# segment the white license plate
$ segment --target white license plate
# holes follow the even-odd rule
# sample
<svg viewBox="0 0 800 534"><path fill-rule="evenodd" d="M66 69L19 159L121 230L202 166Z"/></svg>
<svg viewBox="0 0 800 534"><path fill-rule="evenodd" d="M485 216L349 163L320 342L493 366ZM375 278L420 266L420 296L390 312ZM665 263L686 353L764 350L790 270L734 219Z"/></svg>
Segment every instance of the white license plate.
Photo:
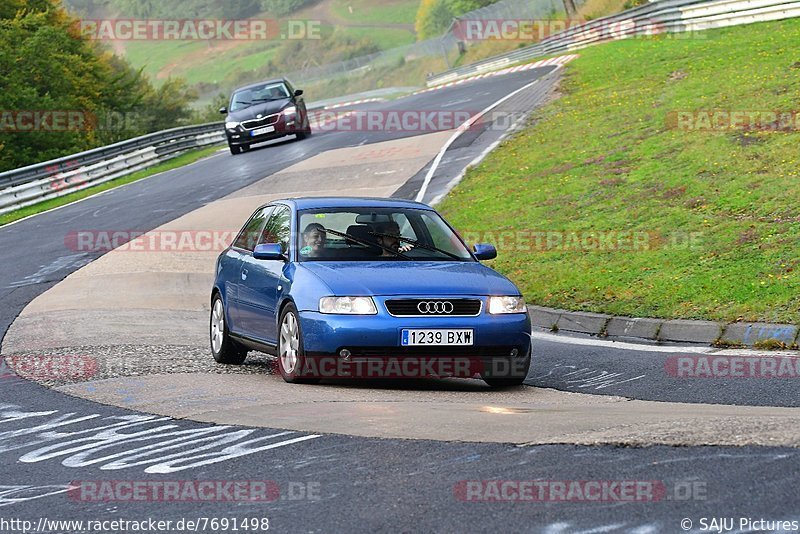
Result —
<svg viewBox="0 0 800 534"><path fill-rule="evenodd" d="M468 346L473 344L473 329L403 329L401 335L401 346L413 346L426 345L437 346L460 345Z"/></svg>
<svg viewBox="0 0 800 534"><path fill-rule="evenodd" d="M271 133L275 131L275 127L273 126L269 126L267 127L266 127L254 130L251 131L251 136L257 136L266 134Z"/></svg>

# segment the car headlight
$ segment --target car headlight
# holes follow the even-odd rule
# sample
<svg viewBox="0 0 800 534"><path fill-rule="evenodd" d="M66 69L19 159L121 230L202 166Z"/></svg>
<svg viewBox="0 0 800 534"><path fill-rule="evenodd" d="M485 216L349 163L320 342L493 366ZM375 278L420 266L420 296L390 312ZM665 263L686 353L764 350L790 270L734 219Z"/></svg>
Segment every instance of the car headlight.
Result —
<svg viewBox="0 0 800 534"><path fill-rule="evenodd" d="M500 314L523 313L527 312L524 300L522 297L510 296L493 296L489 298L489 303L488 310L490 314Z"/></svg>
<svg viewBox="0 0 800 534"><path fill-rule="evenodd" d="M297 109L295 106L291 106L286 108L281 112L285 115L288 116L292 115L296 115Z"/></svg>
<svg viewBox="0 0 800 534"><path fill-rule="evenodd" d="M233 130L237 128L240 124L239 122L229 121L231 122L226 122L225 125L226 129Z"/></svg>
<svg viewBox="0 0 800 534"><path fill-rule="evenodd" d="M373 315L378 313L374 302L371 297L324 297L320 299L319 308L320 312L326 314L342 314L365 315Z"/></svg>

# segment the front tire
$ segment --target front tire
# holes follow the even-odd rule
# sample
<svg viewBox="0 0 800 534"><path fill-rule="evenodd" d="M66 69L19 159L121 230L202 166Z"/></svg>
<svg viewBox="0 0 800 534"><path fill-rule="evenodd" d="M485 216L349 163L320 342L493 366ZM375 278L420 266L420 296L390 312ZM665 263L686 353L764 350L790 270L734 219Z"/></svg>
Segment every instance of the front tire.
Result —
<svg viewBox="0 0 800 534"><path fill-rule="evenodd" d="M219 294L216 294L212 302L212 307L210 321L210 338L212 354L216 362L223 364L234 365L241 365L245 360L247 356L247 350L233 340L230 336L225 319L225 310L222 299Z"/></svg>
<svg viewBox="0 0 800 534"><path fill-rule="evenodd" d="M529 345L528 354L523 358L517 358L509 359L502 369L497 366L493 365L491 369L485 370L481 373L481 377L489 386L499 388L515 387L522 385L527 376L530 367L532 350Z"/></svg>
<svg viewBox="0 0 800 534"><path fill-rule="evenodd" d="M311 136L312 134L311 126L310 125L307 113L304 117L302 125L304 128L303 130L295 134L297 140L303 140Z"/></svg>
<svg viewBox="0 0 800 534"><path fill-rule="evenodd" d="M229 144L229 148L232 155L237 155L241 153L241 147Z"/></svg>
<svg viewBox="0 0 800 534"><path fill-rule="evenodd" d="M289 383L316 383L320 379L312 377L305 376L306 368L306 361L303 343L303 338L299 320L299 314L294 304L290 303L284 307L279 320L278 342L278 368L283 379Z"/></svg>

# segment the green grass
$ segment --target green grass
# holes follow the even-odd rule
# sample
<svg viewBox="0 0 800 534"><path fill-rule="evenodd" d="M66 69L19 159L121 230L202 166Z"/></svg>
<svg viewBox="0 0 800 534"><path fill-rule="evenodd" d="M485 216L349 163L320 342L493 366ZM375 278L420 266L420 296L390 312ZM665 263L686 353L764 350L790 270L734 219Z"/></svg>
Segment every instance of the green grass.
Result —
<svg viewBox="0 0 800 534"><path fill-rule="evenodd" d="M170 76L185 78L189 84L208 82L221 82L233 73L240 71L248 71L256 69L267 63L275 54L279 45L277 41L262 43L242 43L230 48L223 48L215 44L192 42L164 42L131 42L126 49L126 55L133 65L139 68L144 67L144 71L158 83L163 80L154 79L165 67L170 67Z"/></svg>
<svg viewBox="0 0 800 534"><path fill-rule="evenodd" d="M144 67L144 72L154 79L159 72L166 66L172 64L181 65L182 59L207 47L207 43L196 41L129 41L124 43L125 51L125 56L134 67L139 68Z"/></svg>
<svg viewBox="0 0 800 534"><path fill-rule="evenodd" d="M0 216L0 226L7 224L20 219L80 200L98 193L140 180L158 173L167 171L193 163L220 150L220 146L212 146L188 152L168 161L150 168L142 170L127 176L123 177L61 197L48 200L4 214Z"/></svg>
<svg viewBox="0 0 800 534"><path fill-rule="evenodd" d="M380 42L381 48L385 50L411 44L416 41L416 36L412 31L396 28L353 27L340 28L341 33L357 38L369 38L376 42Z"/></svg>
<svg viewBox="0 0 800 534"><path fill-rule="evenodd" d="M655 237L644 247L599 251L576 246L553 250L523 250L532 241L523 235L500 249L494 265L517 283L531 304L622 315L799 323L800 319L800 254L798 250L800 181L800 132L682 131L667 126L667 114L672 111L729 110L797 110L800 87L800 58L793 44L800 40L800 19L715 30L691 39L668 38L627 40L584 49L569 66L561 89L563 96L537 113L537 123L504 143L477 168L472 170L439 207L461 232L492 232L496 242L501 231L646 232ZM698 239L690 246L683 237L691 234Z"/></svg>
<svg viewBox="0 0 800 534"><path fill-rule="evenodd" d="M383 24L387 23L398 24L414 24L419 5L419 0L391 0L380 2L372 0L333 0L331 7L332 11L340 18L350 23L361 24ZM350 14L349 6L354 10Z"/></svg>
<svg viewBox="0 0 800 534"><path fill-rule="evenodd" d="M242 41L209 43L204 41L129 41L124 43L124 55L134 67L140 68L158 84L166 78L162 75L167 72L170 76L185 78L190 85L205 83L220 83L227 86L237 73L254 71L271 60L284 41L277 39L267 42ZM358 38L368 38L384 49L397 47L415 42L416 38L413 28L391 27L395 25L409 24L413 25L419 0L394 0L376 5L365 0L325 0L339 30ZM330 21L325 21L321 28L324 35L334 31ZM354 11L352 16L347 9L351 4ZM301 11L299 17L305 12Z"/></svg>

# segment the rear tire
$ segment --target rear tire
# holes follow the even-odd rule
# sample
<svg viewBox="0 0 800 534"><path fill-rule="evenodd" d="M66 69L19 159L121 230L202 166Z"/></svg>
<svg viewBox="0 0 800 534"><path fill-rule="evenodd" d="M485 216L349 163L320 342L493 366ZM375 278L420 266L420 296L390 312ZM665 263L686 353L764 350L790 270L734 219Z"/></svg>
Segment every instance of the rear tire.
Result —
<svg viewBox="0 0 800 534"><path fill-rule="evenodd" d="M241 365L245 360L247 356L247 350L232 339L231 339L225 318L225 309L222 299L219 294L216 294L212 302L212 306L210 322L210 338L212 355L217 363L232 365Z"/></svg>
<svg viewBox="0 0 800 534"><path fill-rule="evenodd" d="M290 303L284 307L280 317L278 331L278 368L283 379L289 383L319 383L319 378L307 376L303 373L307 372L302 332L300 325L298 312L294 304Z"/></svg>
<svg viewBox="0 0 800 534"><path fill-rule="evenodd" d="M502 369L493 367L492 369L485 370L481 373L481 377L489 386L499 388L513 387L522 385L527 376L531 362L531 354L532 350L529 345L528 354L523 358L509 358L507 361L508 365L504 365Z"/></svg>

